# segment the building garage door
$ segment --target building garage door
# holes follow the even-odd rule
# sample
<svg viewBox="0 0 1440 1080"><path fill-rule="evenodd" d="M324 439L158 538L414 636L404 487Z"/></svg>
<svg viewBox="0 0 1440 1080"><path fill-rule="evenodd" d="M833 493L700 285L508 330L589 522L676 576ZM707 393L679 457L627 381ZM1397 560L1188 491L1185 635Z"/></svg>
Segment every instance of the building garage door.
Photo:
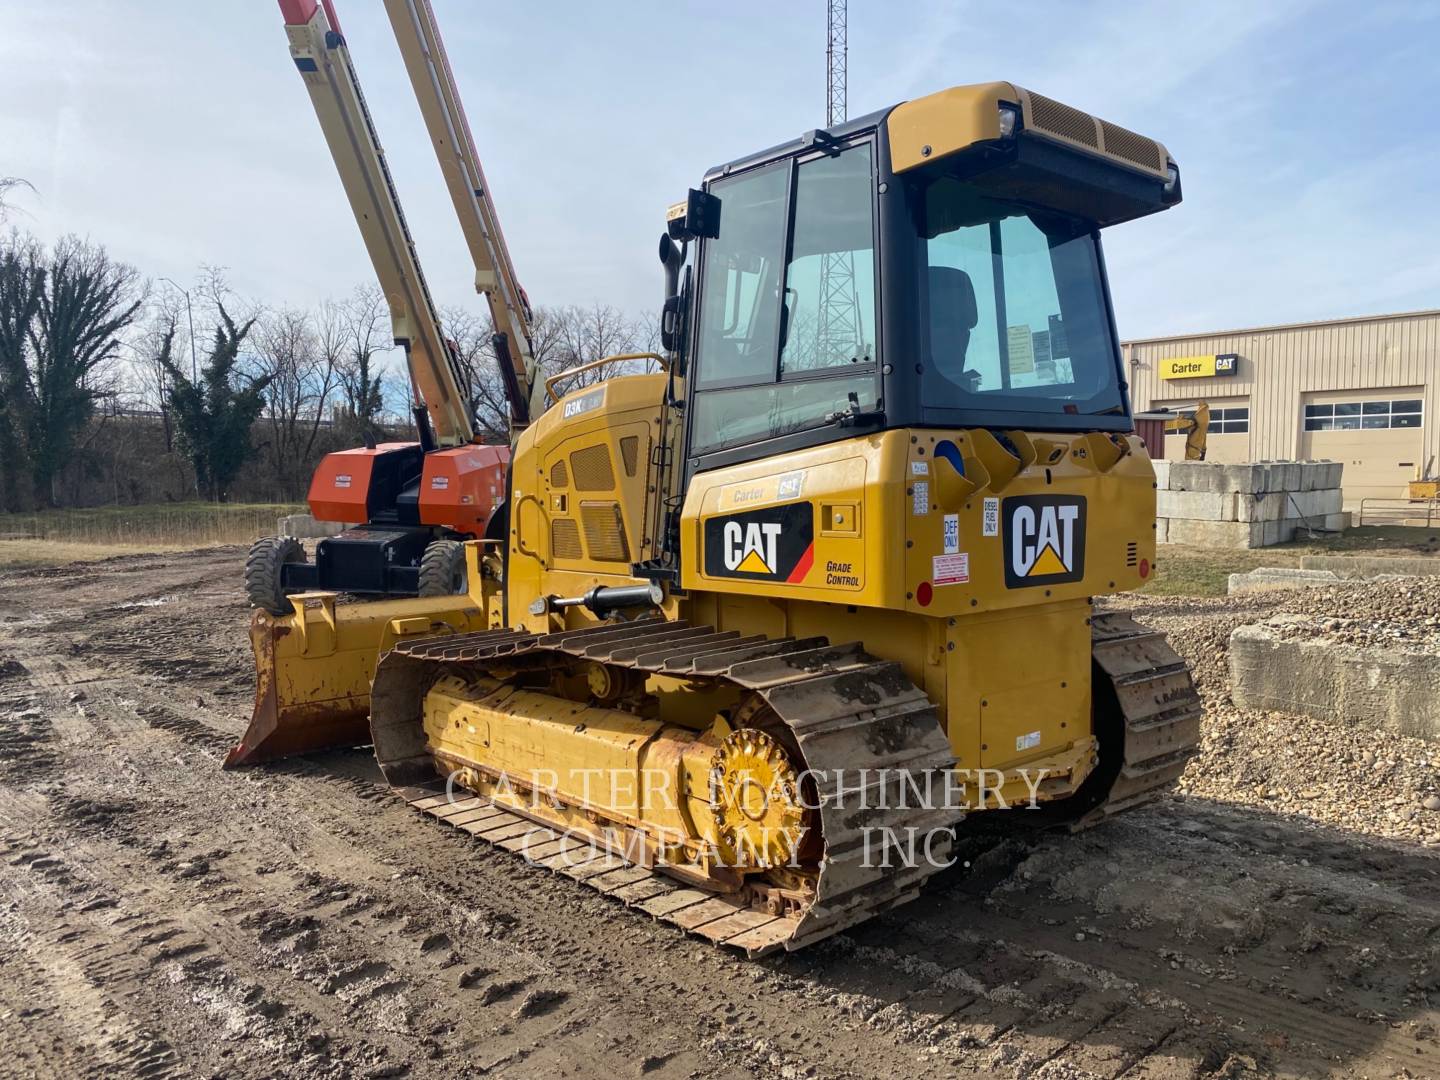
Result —
<svg viewBox="0 0 1440 1080"><path fill-rule="evenodd" d="M1247 397L1225 399L1215 398L1207 399L1210 407L1210 421L1207 433L1206 460L1229 463L1250 461L1250 411ZM1167 434L1165 441L1165 459L1184 460L1186 437L1182 434ZM1157 402L1152 407L1178 413L1193 413L1196 406L1196 400L1192 398Z"/></svg>
<svg viewBox="0 0 1440 1080"><path fill-rule="evenodd" d="M1334 393L1306 395L1300 456L1309 459L1328 459L1342 462L1345 505L1356 507L1362 498L1400 498L1406 495L1406 486L1420 460L1423 446L1423 412L1419 389L1360 393Z"/></svg>

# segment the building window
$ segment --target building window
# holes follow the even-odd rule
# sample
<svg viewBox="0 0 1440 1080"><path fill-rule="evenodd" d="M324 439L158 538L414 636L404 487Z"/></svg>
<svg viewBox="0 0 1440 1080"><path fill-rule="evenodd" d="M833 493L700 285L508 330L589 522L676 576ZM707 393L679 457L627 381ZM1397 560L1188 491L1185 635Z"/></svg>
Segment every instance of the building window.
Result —
<svg viewBox="0 0 1440 1080"><path fill-rule="evenodd" d="M1327 404L1306 404L1304 411L1304 430L1309 431L1354 430L1399 428L1419 428L1422 420L1422 403L1420 399L1396 399L1362 402Z"/></svg>
<svg viewBox="0 0 1440 1080"><path fill-rule="evenodd" d="M1222 434L1245 433L1249 432L1249 407L1232 407L1211 410L1209 415L1208 434Z"/></svg>

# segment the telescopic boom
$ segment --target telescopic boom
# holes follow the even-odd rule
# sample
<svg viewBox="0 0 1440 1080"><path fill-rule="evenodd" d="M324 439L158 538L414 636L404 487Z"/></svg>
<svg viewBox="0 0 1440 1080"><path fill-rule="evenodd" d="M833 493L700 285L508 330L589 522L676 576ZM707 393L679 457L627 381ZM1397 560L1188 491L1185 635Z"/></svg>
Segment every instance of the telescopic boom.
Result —
<svg viewBox="0 0 1440 1080"><path fill-rule="evenodd" d="M447 447L473 442L476 432L451 352L415 252L414 244L373 123L330 0L279 0L293 58L310 94L315 111L390 310L394 341L405 348L411 381L428 414L439 447Z"/></svg>
<svg viewBox="0 0 1440 1080"><path fill-rule="evenodd" d="M532 401L537 382L530 336L530 309L525 293L519 285L429 0L385 0L385 6L475 266L475 289L486 296L496 333L494 343L512 414L512 424L518 429L543 410L544 400Z"/></svg>

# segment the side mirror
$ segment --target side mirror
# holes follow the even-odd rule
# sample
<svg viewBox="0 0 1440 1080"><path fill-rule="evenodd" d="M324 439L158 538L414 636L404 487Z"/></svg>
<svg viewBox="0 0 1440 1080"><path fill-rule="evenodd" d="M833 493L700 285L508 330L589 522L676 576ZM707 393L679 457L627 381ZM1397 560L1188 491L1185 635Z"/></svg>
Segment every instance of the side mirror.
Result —
<svg viewBox="0 0 1440 1080"><path fill-rule="evenodd" d="M678 332L680 309L680 296L672 295L665 300L662 310L660 326L660 335L662 346L667 353L673 353L677 351L679 340Z"/></svg>
<svg viewBox="0 0 1440 1080"><path fill-rule="evenodd" d="M688 266L685 270L685 280L678 292L667 297L663 306L660 324L661 343L666 352L673 354L681 361L678 367L683 368L683 359L680 355L684 344L686 321L685 317L690 298L692 270ZM678 371L683 375L683 370Z"/></svg>

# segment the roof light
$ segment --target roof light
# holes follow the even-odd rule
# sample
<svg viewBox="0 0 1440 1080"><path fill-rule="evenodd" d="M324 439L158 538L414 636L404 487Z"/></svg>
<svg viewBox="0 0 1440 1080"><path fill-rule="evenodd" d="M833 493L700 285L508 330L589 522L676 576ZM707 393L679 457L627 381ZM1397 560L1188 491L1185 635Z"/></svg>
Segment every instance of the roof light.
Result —
<svg viewBox="0 0 1440 1080"><path fill-rule="evenodd" d="M1174 194L1179 182L1179 176L1177 166L1173 163L1169 163L1166 170L1167 178L1163 190L1166 195Z"/></svg>
<svg viewBox="0 0 1440 1080"><path fill-rule="evenodd" d="M999 107L999 134L1001 139L1008 139L1012 137L1019 126L1019 110L1016 106L1002 103Z"/></svg>

